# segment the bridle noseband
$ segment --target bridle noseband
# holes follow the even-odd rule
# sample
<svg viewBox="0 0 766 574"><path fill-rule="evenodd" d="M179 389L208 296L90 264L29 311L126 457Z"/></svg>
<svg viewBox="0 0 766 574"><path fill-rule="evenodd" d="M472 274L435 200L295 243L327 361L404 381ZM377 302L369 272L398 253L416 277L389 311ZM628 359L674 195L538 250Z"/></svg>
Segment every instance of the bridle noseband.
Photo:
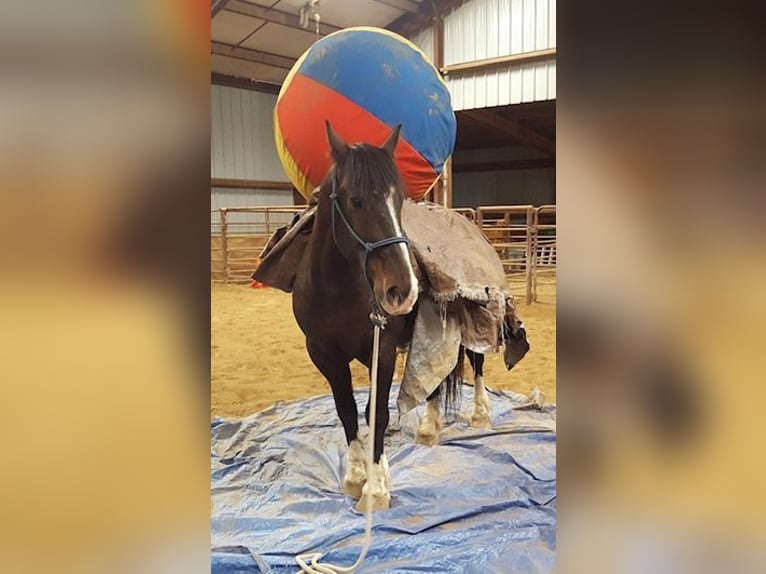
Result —
<svg viewBox="0 0 766 574"><path fill-rule="evenodd" d="M409 240L403 236L397 236L391 237L375 242L366 242L355 231L342 210L338 200L337 187L337 177L334 171L332 178L332 191L329 197L332 202L331 216L332 234L336 246L340 250L336 234L335 216L336 212L357 244L362 248L364 255L362 261L362 265L365 281L370 289L371 297L370 303L372 311L371 320L382 327L386 323L385 314L377 302L373 288L369 280L367 272L367 260L369 255L376 250L384 247L401 243L409 246Z"/></svg>

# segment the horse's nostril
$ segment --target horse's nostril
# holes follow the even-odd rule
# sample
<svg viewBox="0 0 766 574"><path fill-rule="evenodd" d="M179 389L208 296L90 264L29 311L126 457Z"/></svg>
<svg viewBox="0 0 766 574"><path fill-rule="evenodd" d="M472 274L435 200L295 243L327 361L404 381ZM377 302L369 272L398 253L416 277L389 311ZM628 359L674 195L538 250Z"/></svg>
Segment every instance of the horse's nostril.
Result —
<svg viewBox="0 0 766 574"><path fill-rule="evenodd" d="M392 303L397 304L401 303L402 299L401 292L397 286L392 286L394 287L389 288L387 292L387 297L388 301Z"/></svg>

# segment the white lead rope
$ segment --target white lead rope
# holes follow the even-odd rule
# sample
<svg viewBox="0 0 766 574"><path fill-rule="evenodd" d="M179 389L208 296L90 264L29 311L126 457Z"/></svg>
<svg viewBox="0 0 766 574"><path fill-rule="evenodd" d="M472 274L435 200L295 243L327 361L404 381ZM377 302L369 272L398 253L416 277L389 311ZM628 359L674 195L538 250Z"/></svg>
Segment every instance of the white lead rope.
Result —
<svg viewBox="0 0 766 574"><path fill-rule="evenodd" d="M350 566L346 567L329 564L319 564L319 560L323 557L323 553L304 554L296 556L296 560L301 569L300 573L311 574L347 574L356 572L363 562L369 549L371 541L372 517L373 519L372 500L369 499L366 512L366 523L364 541L361 553L355 563ZM372 476L372 471L374 456L375 430L376 419L378 360L380 331L383 326L373 320L374 324L370 392L369 438L366 453L366 470L368 478Z"/></svg>

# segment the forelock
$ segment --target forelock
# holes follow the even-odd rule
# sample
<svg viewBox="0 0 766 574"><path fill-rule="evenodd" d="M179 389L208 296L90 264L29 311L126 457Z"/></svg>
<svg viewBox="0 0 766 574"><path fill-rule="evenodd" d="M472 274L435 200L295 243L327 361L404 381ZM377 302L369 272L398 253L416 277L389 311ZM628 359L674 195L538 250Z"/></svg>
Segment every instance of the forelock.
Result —
<svg viewBox="0 0 766 574"><path fill-rule="evenodd" d="M378 193L387 194L392 186L396 189L402 189L401 179L393 161L386 151L368 144L356 144L350 146L348 155L343 165L344 176L347 184L355 189Z"/></svg>

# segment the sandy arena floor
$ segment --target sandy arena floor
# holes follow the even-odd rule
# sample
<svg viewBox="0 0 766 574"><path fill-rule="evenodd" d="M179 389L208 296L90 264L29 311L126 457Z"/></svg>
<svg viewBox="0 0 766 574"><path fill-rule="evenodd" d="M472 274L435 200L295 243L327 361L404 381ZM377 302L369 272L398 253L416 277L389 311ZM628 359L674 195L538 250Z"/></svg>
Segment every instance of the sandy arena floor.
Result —
<svg viewBox="0 0 766 574"><path fill-rule="evenodd" d="M211 416L241 417L263 409L278 401L330 393L329 385L312 364L305 349L304 339L292 314L291 295L274 289L252 289L247 286L212 284L211 289L211 351L212 371ZM555 377L556 370L555 339L556 326L555 305L555 284L540 281L537 302L527 306L518 301L518 290L514 289L519 314L526 325L531 347L526 357L510 372L506 371L500 354L486 356L485 377L488 386L527 394L537 386L545 393L547 401L556 402ZM356 362L351 366L355 386L368 385L367 369ZM470 366L466 363L466 379L471 376ZM395 380L400 380L401 361Z"/></svg>

